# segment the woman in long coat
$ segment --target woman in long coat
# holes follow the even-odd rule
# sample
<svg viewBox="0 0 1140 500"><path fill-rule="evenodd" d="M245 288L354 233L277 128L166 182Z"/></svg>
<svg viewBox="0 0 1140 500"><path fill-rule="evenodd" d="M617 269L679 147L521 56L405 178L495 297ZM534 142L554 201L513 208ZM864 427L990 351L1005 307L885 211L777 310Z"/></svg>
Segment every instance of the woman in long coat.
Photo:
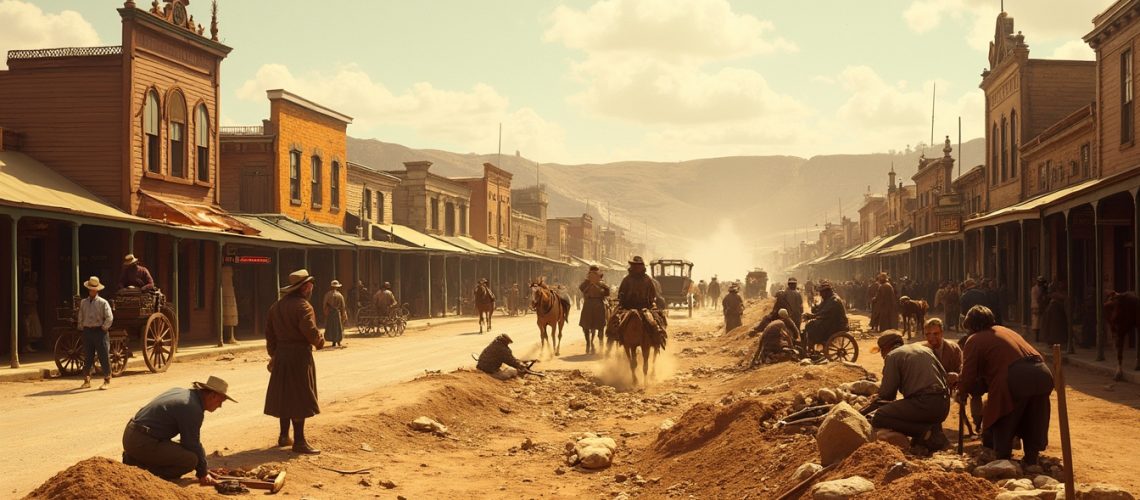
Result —
<svg viewBox="0 0 1140 500"><path fill-rule="evenodd" d="M875 291L872 318L872 323L876 325L879 331L884 331L898 328L898 300L895 294L893 287L885 274L880 274L879 279L879 283Z"/></svg>
<svg viewBox="0 0 1140 500"><path fill-rule="evenodd" d="M1045 309L1045 323L1041 325L1044 332L1044 336L1049 344L1056 344L1067 345L1071 328L1065 305L1067 296L1064 283L1056 280L1049 288L1049 293L1046 299L1048 303Z"/></svg>
<svg viewBox="0 0 1140 500"><path fill-rule="evenodd" d="M739 287L735 284L731 284L728 289L729 293L723 299L722 304L726 333L731 331L735 328L741 326L744 309L743 299L739 296Z"/></svg>
<svg viewBox="0 0 1140 500"><path fill-rule="evenodd" d="M607 316L605 299L611 294L610 286L603 281L603 276L597 266L591 266L587 276L579 286L579 290L584 298L579 324L582 329L587 341L587 355L596 352L593 340L595 333L600 341L602 332L606 326Z"/></svg>
<svg viewBox="0 0 1140 500"><path fill-rule="evenodd" d="M333 347L342 347L342 343L344 334L344 326L347 322L347 310L345 298L340 292L341 285L338 280L334 280L330 283L331 288L325 295L323 301L323 310L326 321L325 336L326 340L330 342Z"/></svg>
<svg viewBox="0 0 1140 500"><path fill-rule="evenodd" d="M312 348L321 349L326 341L316 325L315 311L308 301L312 294L314 278L305 270L299 270L289 276L289 285L280 289L282 297L270 307L265 333L267 349L270 359L268 367L271 373L266 393L264 413L279 418L280 430L278 445L282 447L292 445L293 452L315 454L321 452L308 444L304 434L305 420L319 413L314 359L312 355ZM294 429L293 439L289 438L290 423Z"/></svg>

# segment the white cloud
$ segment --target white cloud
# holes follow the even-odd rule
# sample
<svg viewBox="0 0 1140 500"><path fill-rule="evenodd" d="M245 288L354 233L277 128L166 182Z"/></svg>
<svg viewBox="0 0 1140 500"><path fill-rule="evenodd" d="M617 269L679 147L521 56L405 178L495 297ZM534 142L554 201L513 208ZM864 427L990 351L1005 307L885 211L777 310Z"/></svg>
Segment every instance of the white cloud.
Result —
<svg viewBox="0 0 1140 500"><path fill-rule="evenodd" d="M1096 55L1092 48L1087 43L1082 40L1072 40L1056 48L1051 56L1052 59L1075 60L1095 60Z"/></svg>
<svg viewBox="0 0 1140 500"><path fill-rule="evenodd" d="M726 0L602 0L583 11L564 6L557 7L551 17L552 24L545 34L546 40L591 53L635 54L660 60L700 62L796 50L796 46L784 38L768 35L774 28L772 24L749 15L735 13Z"/></svg>
<svg viewBox="0 0 1140 500"><path fill-rule="evenodd" d="M97 46L101 43L96 31L79 13L67 9L58 13L46 13L38 6L19 0L0 0L0 19L3 23L3 27L0 31L0 56L6 56L8 50L49 48L83 46ZM0 59L0 68L6 68L5 57Z"/></svg>
<svg viewBox="0 0 1140 500"><path fill-rule="evenodd" d="M1045 42L1057 42L1067 44L1074 40L1078 40L1092 28L1091 19L1110 5L1107 1L1067 0L1005 0L1005 10L1015 21L1014 29L1023 33L1031 46ZM970 27L966 34L967 43L976 50L987 51L989 42L993 41L996 18L999 12L999 6L991 0L913 0L903 14L903 19L911 30L917 33L924 33L939 28L946 19L958 20L965 17Z"/></svg>
<svg viewBox="0 0 1140 500"><path fill-rule="evenodd" d="M253 78L243 83L236 92L239 99L256 102L266 100L265 89L283 88L355 118L350 133L360 136L376 133L378 126L408 126L433 147L449 147L461 151L488 151L497 144L498 124L503 123L505 150L518 149L538 159L560 159L566 156L565 133L559 125L543 118L531 108L512 109L508 99L486 84L476 84L465 90L440 89L427 82L419 82L396 94L355 65L342 66L334 70L295 75L283 64L266 64L261 67Z"/></svg>

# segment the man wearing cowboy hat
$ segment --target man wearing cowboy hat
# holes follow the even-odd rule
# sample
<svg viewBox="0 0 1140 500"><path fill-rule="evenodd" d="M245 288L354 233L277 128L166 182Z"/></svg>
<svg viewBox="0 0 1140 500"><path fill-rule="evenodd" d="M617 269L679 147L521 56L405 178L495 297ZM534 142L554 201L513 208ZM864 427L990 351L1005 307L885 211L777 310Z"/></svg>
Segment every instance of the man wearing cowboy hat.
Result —
<svg viewBox="0 0 1140 500"><path fill-rule="evenodd" d="M820 302L812 306L810 313L804 315L804 320L810 320L803 326L803 332L810 348L813 344L826 342L827 338L839 331L846 331L848 323L845 306L835 295L832 285L828 280L821 280L817 286Z"/></svg>
<svg viewBox="0 0 1140 500"><path fill-rule="evenodd" d="M200 439L200 433L205 411L212 412L221 407L225 400L237 402L227 394L228 386L226 381L211 375L206 383L194 382L192 388L173 388L165 391L138 411L127 424L122 437L123 449L123 463L144 469L164 479L175 480L193 469L201 485L213 485L217 481L208 471L205 451ZM171 441L175 436L179 436L179 443Z"/></svg>
<svg viewBox="0 0 1140 500"><path fill-rule="evenodd" d="M507 334L500 334L483 350L477 359L477 369L499 380L507 380L522 374L533 373L522 362L515 357L509 346L513 341Z"/></svg>
<svg viewBox="0 0 1140 500"><path fill-rule="evenodd" d="M89 297L80 302L76 325L82 334L85 357L85 377L80 389L90 388L91 373L94 369L95 354L98 353L104 376L104 381L99 389L104 390L110 389L111 373L111 366L109 358L109 330L113 321L113 314L109 302L99 296L99 291L105 288L98 277L92 276L83 285L89 290Z"/></svg>
<svg viewBox="0 0 1140 500"><path fill-rule="evenodd" d="M344 334L344 329L348 319L346 302L344 297L339 291L342 286L338 280L333 280L330 284L330 289L325 295L323 301L324 313L326 321L325 335L327 339L333 347L343 347L342 342Z"/></svg>
<svg viewBox="0 0 1140 500"><path fill-rule="evenodd" d="M787 281L787 287L783 290L776 293L773 308L767 316L769 322L778 317L778 311L785 308L789 314L792 321L797 327L801 324L803 317L803 298L797 287L797 280L793 277L789 277Z"/></svg>
<svg viewBox="0 0 1140 500"><path fill-rule="evenodd" d="M744 305L742 297L739 294L739 285L733 283L728 286L728 293L722 300L722 308L725 324L725 331L728 332L741 325L744 311Z"/></svg>
<svg viewBox="0 0 1140 500"><path fill-rule="evenodd" d="M922 343L905 344L901 335L893 331L882 334L877 341L877 347L884 360L883 375L874 412L870 419L873 428L890 430L904 434L912 438L912 444L923 445L932 451L939 451L950 444L942 431L942 424L950 411L950 398L946 371L932 350ZM900 392L903 398L896 399Z"/></svg>
<svg viewBox="0 0 1140 500"><path fill-rule="evenodd" d="M321 452L310 446L305 437L304 428L305 420L319 413L314 359L311 348L322 349L326 340L317 327L314 310L309 301L313 290L315 278L303 269L289 274L289 284L280 289L282 297L270 307L266 331L266 347L270 357L269 368L271 373L266 395L264 413L278 418L280 426L278 446L282 447L291 445L294 452L306 454L317 454ZM289 438L290 423L294 429L293 439Z"/></svg>
<svg viewBox="0 0 1140 500"><path fill-rule="evenodd" d="M151 290L155 288L154 281L151 274L147 268L140 264L139 260L133 254L129 254L124 257L122 271L119 284L120 288L127 288L132 287L147 290Z"/></svg>
<svg viewBox="0 0 1140 500"><path fill-rule="evenodd" d="M661 327L658 333L663 333L666 325L666 318L658 308L659 304L663 302L660 296L660 286L646 271L646 266L641 256L634 256L629 262L628 273L619 286L618 293L619 309L633 311L648 311L652 317L652 321Z"/></svg>

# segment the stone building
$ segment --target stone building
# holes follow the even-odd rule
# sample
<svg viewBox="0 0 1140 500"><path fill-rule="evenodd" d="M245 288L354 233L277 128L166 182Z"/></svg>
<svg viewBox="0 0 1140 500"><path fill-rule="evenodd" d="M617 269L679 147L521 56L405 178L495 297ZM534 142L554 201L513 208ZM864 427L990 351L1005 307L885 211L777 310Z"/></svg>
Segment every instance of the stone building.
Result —
<svg viewBox="0 0 1140 500"><path fill-rule="evenodd" d="M449 236L472 236L469 216L471 204L472 189L465 183L429 172L432 162L426 161L404 162L405 170L387 172L401 180L393 193L393 217L396 224L403 225L422 233Z"/></svg>
<svg viewBox="0 0 1140 500"><path fill-rule="evenodd" d="M471 235L475 240L494 247L511 248L511 185L512 174L489 163L483 163L483 177L475 178L454 179L468 186L470 191L471 209Z"/></svg>

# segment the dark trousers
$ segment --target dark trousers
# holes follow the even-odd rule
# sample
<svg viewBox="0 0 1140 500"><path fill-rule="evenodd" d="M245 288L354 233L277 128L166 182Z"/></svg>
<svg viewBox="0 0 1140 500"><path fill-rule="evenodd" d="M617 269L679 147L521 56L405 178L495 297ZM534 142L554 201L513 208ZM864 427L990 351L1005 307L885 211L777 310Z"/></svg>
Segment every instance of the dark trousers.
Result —
<svg viewBox="0 0 1140 500"><path fill-rule="evenodd" d="M128 424L123 434L123 460L125 464L142 468L161 478L169 480L177 479L196 468L198 459L195 453L169 440L160 440L149 435L139 428L132 424Z"/></svg>
<svg viewBox="0 0 1140 500"><path fill-rule="evenodd" d="M991 444L998 459L1009 459L1012 454L1013 438L1021 438L1025 455L1025 461L1031 464L1036 462L1037 454L1047 447L1050 416L1050 404L1049 397L1054 388L1054 384L1051 372L1044 362L1035 357L1023 359L1015 362L1008 367L1007 383L1013 402L1013 411L999 418L983 435L983 444Z"/></svg>
<svg viewBox="0 0 1140 500"><path fill-rule="evenodd" d="M85 376L89 377L94 370L94 366L95 354L98 353L100 364L101 362L104 379L111 379L111 365L109 357L109 349L110 345L108 333L100 328L83 328L83 340L85 356Z"/></svg>
<svg viewBox="0 0 1140 500"><path fill-rule="evenodd" d="M876 411L871 422L875 428L890 429L907 435L913 438L918 438L933 427L942 423L948 415L950 410L950 397L945 394L928 394L912 397L908 397L887 403Z"/></svg>

